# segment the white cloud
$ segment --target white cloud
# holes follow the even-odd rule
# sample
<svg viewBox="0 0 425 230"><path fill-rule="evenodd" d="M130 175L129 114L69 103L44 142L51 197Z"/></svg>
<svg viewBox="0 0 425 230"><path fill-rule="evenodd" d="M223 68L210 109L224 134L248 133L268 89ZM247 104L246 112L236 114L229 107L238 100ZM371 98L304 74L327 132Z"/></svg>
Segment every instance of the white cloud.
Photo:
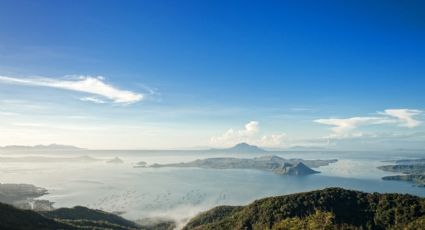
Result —
<svg viewBox="0 0 425 230"><path fill-rule="evenodd" d="M413 118L415 116L422 114L422 110L408 109L387 109L382 114L390 116L399 119L400 125L401 126L405 127L412 128L419 126L422 122Z"/></svg>
<svg viewBox="0 0 425 230"><path fill-rule="evenodd" d="M116 103L122 103L126 104L133 103L143 100L143 95L139 93L119 89L109 84L104 82L104 78L100 77L82 76L77 79L67 80L60 80L56 79L39 77L35 78L17 78L4 76L0 76L0 83L33 86L37 86L54 88L74 91L92 94L93 95L100 96L109 100ZM92 99L87 100L87 96L85 101L95 102L94 97L88 97Z"/></svg>
<svg viewBox="0 0 425 230"><path fill-rule="evenodd" d="M290 111L295 112L314 112L315 110L316 109L305 107L293 107L295 108L291 108Z"/></svg>
<svg viewBox="0 0 425 230"><path fill-rule="evenodd" d="M91 102L98 104L102 104L106 103L105 101L95 97L84 97L79 99L82 101L86 101Z"/></svg>
<svg viewBox="0 0 425 230"><path fill-rule="evenodd" d="M240 130L238 130L230 129L221 135L212 137L210 142L214 145L219 145L226 146L236 144L240 142L247 142L259 131L258 122L256 121L251 121L245 125L244 129Z"/></svg>
<svg viewBox="0 0 425 230"><path fill-rule="evenodd" d="M286 140L287 136L285 133L280 133L282 134L275 134L265 135L261 137L257 143L257 144L261 146L272 147L281 147L285 140Z"/></svg>
<svg viewBox="0 0 425 230"><path fill-rule="evenodd" d="M355 137L362 136L362 133L353 133L353 131L361 126L375 125L388 124L399 124L403 127L412 128L419 126L422 122L413 118L413 117L422 113L423 112L419 110L407 109L388 109L383 112L377 113L382 116L368 117L356 117L346 118L338 119L340 118L318 119L313 121L320 124L332 126L331 130L333 131L333 137Z"/></svg>
<svg viewBox="0 0 425 230"><path fill-rule="evenodd" d="M265 147L277 147L282 145L286 136L285 134L272 134L263 136L259 135L260 128L259 127L259 123L256 121L251 121L245 125L244 129L238 130L230 129L221 135L217 136L213 136L210 140L210 143L214 146L224 147L225 146L231 146L243 142L245 142Z"/></svg>
<svg viewBox="0 0 425 230"><path fill-rule="evenodd" d="M256 121L252 121L248 123L245 126L245 130L240 131L242 135L248 135L248 136L256 134L259 130L259 123Z"/></svg>
<svg viewBox="0 0 425 230"><path fill-rule="evenodd" d="M393 121L388 119L384 117L353 117L351 118L340 119L336 118L324 119L320 119L314 120L314 122L326 125L334 126L334 127L330 129L336 134L341 135L352 131L360 126L365 125L383 124L388 123L392 123Z"/></svg>

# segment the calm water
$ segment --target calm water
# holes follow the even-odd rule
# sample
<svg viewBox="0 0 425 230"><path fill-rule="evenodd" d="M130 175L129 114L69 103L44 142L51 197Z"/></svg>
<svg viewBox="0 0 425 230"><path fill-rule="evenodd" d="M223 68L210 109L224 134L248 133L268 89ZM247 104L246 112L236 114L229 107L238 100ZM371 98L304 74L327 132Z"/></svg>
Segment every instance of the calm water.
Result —
<svg viewBox="0 0 425 230"><path fill-rule="evenodd" d="M54 201L56 207L81 205L108 211L118 211L125 212L124 217L131 219L139 219L149 217L170 217L183 222L199 212L215 206L225 204L236 205L245 204L262 197L300 192L329 187L340 187L371 192L391 192L408 193L425 197L425 188L415 187L408 183L392 181L383 181L380 177L391 174L376 169L378 165L388 164L381 161L395 159L425 157L423 153L416 153L350 152L281 152L275 154L285 158L322 159L338 159L338 162L318 169L322 174L303 177L283 176L257 170L221 170L189 168L132 168L137 161L144 161L150 163L164 163L190 161L194 159L221 156L229 156L229 154L209 154L192 151L187 152L109 151L92 151L80 154L107 160L117 156L124 160L125 164L108 164L103 161L92 163L1 163L0 168L0 183L28 183L47 188L50 193L42 198ZM256 155L230 155L237 157L253 157ZM9 153L2 156L11 156Z"/></svg>

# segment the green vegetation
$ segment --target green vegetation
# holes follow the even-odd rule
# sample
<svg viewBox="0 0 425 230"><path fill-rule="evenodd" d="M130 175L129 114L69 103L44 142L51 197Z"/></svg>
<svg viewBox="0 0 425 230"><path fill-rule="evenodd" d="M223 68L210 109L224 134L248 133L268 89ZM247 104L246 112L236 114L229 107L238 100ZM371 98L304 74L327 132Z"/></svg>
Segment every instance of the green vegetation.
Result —
<svg viewBox="0 0 425 230"><path fill-rule="evenodd" d="M262 199L244 207L221 206L200 214L189 222L185 228L186 230L193 229L287 229L377 229L423 229L425 221L425 199L409 195L366 193L335 188L330 188L316 191Z"/></svg>
<svg viewBox="0 0 425 230"><path fill-rule="evenodd" d="M0 229L44 229L77 229L71 226L45 217L33 211L28 210L24 210L18 209L10 205L0 203Z"/></svg>
<svg viewBox="0 0 425 230"><path fill-rule="evenodd" d="M132 222L116 215L98 210L94 210L83 207L67 208L63 208L52 211L44 211L39 213L34 211L19 209L7 204L0 203L0 229L21 230L44 229L61 229L65 230L72 229L88 229L107 230L105 229L122 230L136 229L145 230L171 230L175 228L175 223L171 221L159 221L145 225Z"/></svg>
<svg viewBox="0 0 425 230"><path fill-rule="evenodd" d="M107 222L111 224L128 228L138 228L137 224L136 224L121 217L113 214L98 210L95 210L80 206L77 206L73 208L61 208L51 211L45 212L41 212L42 215L51 219L68 220L66 221L72 222L84 220L86 224L89 221L102 223L100 222Z"/></svg>
<svg viewBox="0 0 425 230"><path fill-rule="evenodd" d="M283 220L272 227L273 230L296 230L300 229L311 230L328 230L335 229L334 220L335 216L330 212L316 211L315 213L306 217L302 218L299 217L289 218Z"/></svg>

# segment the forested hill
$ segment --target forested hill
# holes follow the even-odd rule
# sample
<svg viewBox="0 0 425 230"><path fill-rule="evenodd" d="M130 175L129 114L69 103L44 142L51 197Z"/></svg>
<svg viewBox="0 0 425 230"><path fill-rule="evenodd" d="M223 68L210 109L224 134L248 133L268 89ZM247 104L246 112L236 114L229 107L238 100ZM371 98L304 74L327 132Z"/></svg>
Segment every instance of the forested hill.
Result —
<svg viewBox="0 0 425 230"><path fill-rule="evenodd" d="M40 214L33 211L28 210L24 210L18 209L10 205L0 203L0 229L61 229L76 229L71 226L67 224L56 221L45 217Z"/></svg>
<svg viewBox="0 0 425 230"><path fill-rule="evenodd" d="M394 229L425 229L425 199L409 195L395 194L389 194L367 193L336 188L327 189L276 197L272 197L258 200L246 206L221 206L200 214L194 218L186 225L185 229L281 229Z"/></svg>
<svg viewBox="0 0 425 230"><path fill-rule="evenodd" d="M136 229L141 230L170 230L175 228L175 224L172 222L161 222L145 225L136 224L121 217L116 215L98 210L89 209L84 207L64 208L51 211L41 212L37 212L29 210L25 210L19 209L7 204L0 203L0 229L15 230L31 230L36 229L55 230L59 229L66 230L96 229L99 230L130 230Z"/></svg>

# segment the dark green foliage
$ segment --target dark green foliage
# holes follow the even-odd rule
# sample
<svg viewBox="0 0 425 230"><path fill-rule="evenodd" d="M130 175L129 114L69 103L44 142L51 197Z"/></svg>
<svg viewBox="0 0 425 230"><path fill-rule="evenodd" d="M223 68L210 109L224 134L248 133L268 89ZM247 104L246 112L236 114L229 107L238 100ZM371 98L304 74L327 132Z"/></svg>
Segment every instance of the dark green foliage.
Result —
<svg viewBox="0 0 425 230"><path fill-rule="evenodd" d="M124 227L131 228L135 228L139 227L136 224L121 217L113 214L98 210L89 209L81 206L77 206L73 208L61 208L51 211L41 213L45 216L52 219L61 219L73 221L77 220L94 221L101 221L108 222L111 224L118 225Z"/></svg>
<svg viewBox="0 0 425 230"><path fill-rule="evenodd" d="M172 230L176 229L176 222L172 220L161 220L154 223L141 223L141 229L144 230Z"/></svg>
<svg viewBox="0 0 425 230"><path fill-rule="evenodd" d="M331 215L332 223L332 228L322 228L326 229L399 229L425 216L425 200L414 196L397 194L388 194L366 193L335 188L327 189L304 193L295 194L284 196L272 197L259 200L247 206L234 208L224 206L215 208L210 212L203 213L189 222L185 229L271 229L280 226L280 229L286 229L281 226L286 221L292 224L300 223L300 228L309 221L308 217L313 216L310 222L314 224L319 217L327 216ZM319 216L314 215L319 212Z"/></svg>
<svg viewBox="0 0 425 230"><path fill-rule="evenodd" d="M403 229L406 230L412 230L425 229L425 216L423 217L421 217L407 224Z"/></svg>
<svg viewBox="0 0 425 230"><path fill-rule="evenodd" d="M49 219L35 212L27 210L21 210L9 205L0 203L0 229L11 229L9 230L18 229L74 229L72 226Z"/></svg>
<svg viewBox="0 0 425 230"><path fill-rule="evenodd" d="M99 221L81 220L60 220L60 222L65 223L75 228L76 229L90 229L107 230L111 229L116 230L121 230L140 229L138 228L130 228L110 223L106 221Z"/></svg>
<svg viewBox="0 0 425 230"><path fill-rule="evenodd" d="M231 206L218 206L206 212L200 214L195 218L190 221L186 226L187 229L191 229L197 226L202 225L205 223L214 223L221 220L226 219L226 217L232 216L235 213L241 210L242 208L243 207Z"/></svg>
<svg viewBox="0 0 425 230"><path fill-rule="evenodd" d="M176 224L170 220L158 220L154 222L145 221L146 225L142 223L139 225L116 215L98 210L94 210L79 206L72 208L62 208L51 211L44 211L39 213L34 211L18 209L10 205L0 203L0 229L17 230L28 230L37 229L54 230L61 229L65 230L74 229L86 229L109 230L128 230L132 229L149 230L171 230L175 228Z"/></svg>
<svg viewBox="0 0 425 230"><path fill-rule="evenodd" d="M39 213L29 210L24 210L16 208L10 205L0 203L0 229L21 230L44 229L48 230L51 229L53 230L60 229L66 230L71 229L93 229L104 230L109 229L118 230L141 229L158 229L155 227L160 226L163 223L150 227L141 227L134 223L116 215L97 210L92 210L84 207L64 208L52 211Z"/></svg>
<svg viewBox="0 0 425 230"><path fill-rule="evenodd" d="M334 217L333 213L328 212L316 211L315 213L306 217L302 218L299 217L287 218L274 225L272 228L274 230L297 230L301 229L306 230L332 230L336 229L334 222Z"/></svg>

